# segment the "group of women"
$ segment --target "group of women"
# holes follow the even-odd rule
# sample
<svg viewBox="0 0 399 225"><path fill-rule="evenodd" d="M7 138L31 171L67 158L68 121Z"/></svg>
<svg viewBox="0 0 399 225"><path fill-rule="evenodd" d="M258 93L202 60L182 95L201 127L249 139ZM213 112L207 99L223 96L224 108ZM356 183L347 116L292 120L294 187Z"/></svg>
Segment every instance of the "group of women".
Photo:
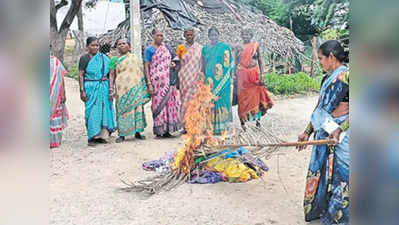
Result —
<svg viewBox="0 0 399 225"><path fill-rule="evenodd" d="M141 133L147 125L144 110L145 104L152 100L153 132L157 138L166 138L171 137L173 133L181 130L185 134L184 121L187 104L194 96L198 82L204 82L212 86L213 94L219 98L213 103L212 118L214 134L218 135L225 131L229 130L232 120L232 79L237 75L237 94L240 120L244 126L245 121L254 120L259 120L273 104L264 86L261 76L261 63L258 43L250 43L253 34L243 33L245 48L236 56L240 60L237 67L234 61L234 56L229 45L219 40L219 32L215 27L211 27L208 32L210 44L203 46L195 42L195 34L193 29L185 30L184 34L186 42L175 49L163 43L163 32L156 30L152 31L154 42L144 50L144 70L136 54L130 52L130 42L126 39L119 39L115 44L120 55L110 58L99 51L99 41L94 37L89 37L86 42L88 53L81 57L79 61L79 74L80 98L85 104L85 121L88 137L88 145L93 146L99 143L105 143L112 132L118 131L117 143L123 142L127 136L133 135L138 139L146 139Z"/></svg>
<svg viewBox="0 0 399 225"><path fill-rule="evenodd" d="M130 43L125 39L118 40L116 44L119 54L111 59L99 51L99 41L92 37L87 39L88 54L81 57L79 64L80 99L85 103L85 120L89 145L100 143L107 143L107 137L117 129L119 136L115 142L123 142L126 136L133 135L138 139L145 139L142 133L147 125L144 110L145 104L152 100L153 132L158 138L172 137L172 133L184 129L184 116L188 102L194 97L197 82L204 82L211 85L213 93L217 97L212 110L212 119L214 134L219 134L229 129L232 121L232 104L238 104L238 112L241 124L244 128L247 121L256 121L256 125L260 126L259 119L274 105L265 88L261 74L263 73L259 44L251 41L253 35L248 29L241 33L244 45L234 56L229 45L219 40L219 32L214 26L208 30L209 44L204 46L196 43L194 30L190 29L184 32L186 43L178 46L176 50L163 43L163 32L156 30L152 32L154 43L145 49L144 56L145 65L143 72L142 63L137 56L130 52ZM331 139L330 144L314 146L307 176L304 206L306 222L319 218L323 224L348 224L349 218L349 76L348 69L344 64L347 60L348 56L338 41L328 41L319 47L318 55L321 66L328 74L323 78L318 102L312 115L311 120L305 130L298 138L299 142L307 141L313 133L316 140ZM58 60L52 56L50 60L50 121L51 147L59 146L67 116L65 105L65 92L63 78L66 71ZM297 148L304 149L303 145Z"/></svg>

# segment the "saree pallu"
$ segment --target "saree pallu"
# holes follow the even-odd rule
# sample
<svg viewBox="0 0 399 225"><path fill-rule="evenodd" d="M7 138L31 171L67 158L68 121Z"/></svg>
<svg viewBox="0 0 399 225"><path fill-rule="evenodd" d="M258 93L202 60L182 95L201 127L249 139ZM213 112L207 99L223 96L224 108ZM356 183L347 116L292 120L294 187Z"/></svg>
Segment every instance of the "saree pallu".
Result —
<svg viewBox="0 0 399 225"><path fill-rule="evenodd" d="M88 134L88 139L91 140L101 133L102 129L106 129L111 134L116 128L115 114L112 103L109 99L109 80L105 79L110 70L110 65L109 67L110 60L107 56L101 53L98 53L91 58L87 66L85 73L84 89L88 98L85 104L85 123Z"/></svg>
<svg viewBox="0 0 399 225"><path fill-rule="evenodd" d="M170 73L171 55L169 51L165 45L160 45L157 49L152 58L150 66L150 79L156 93L152 98L152 111L153 115L154 123L153 131L155 135L161 135L177 131L181 129L180 112L180 102L176 86L170 84Z"/></svg>
<svg viewBox="0 0 399 225"><path fill-rule="evenodd" d="M150 101L150 96L148 92L141 65L136 55L129 53L127 55L120 57L114 57L111 61L111 69L115 69L117 74L115 82L118 95L116 106L116 116L119 136L127 136L142 132L147 125L145 118L144 105Z"/></svg>
<svg viewBox="0 0 399 225"><path fill-rule="evenodd" d="M238 112L239 118L243 121L256 120L261 118L261 116L265 115L267 111L272 105L272 101L266 90L265 86L259 86L260 78L260 73L258 65L254 67L250 67L250 65L252 58L256 53L259 46L259 43L248 43L245 47L240 57L239 64L237 70L237 82L238 104Z"/></svg>
<svg viewBox="0 0 399 225"><path fill-rule="evenodd" d="M199 43L195 43L190 47L183 48L186 49L185 54L180 56L181 58L181 68L179 73L180 87L181 106L181 110L180 117L184 125L185 119L185 114L187 107L188 102L192 99L196 92L196 87L197 83L200 79L198 74L201 70L201 57L202 45L198 44Z"/></svg>
<svg viewBox="0 0 399 225"><path fill-rule="evenodd" d="M205 82L210 84L213 90L213 94L218 97L212 109L212 116L213 131L216 135L220 134L224 131L229 131L232 120L231 90L231 76L233 68L233 60L232 53L230 47L226 44L220 42L213 46L214 47L204 46L202 51L202 55L204 58L206 63L205 74Z"/></svg>
<svg viewBox="0 0 399 225"><path fill-rule="evenodd" d="M349 137L349 128L342 141L336 147L330 147L326 145L318 145L314 146L312 153L306 180L306 186L304 200L305 221L309 221L320 218L322 223L328 225L334 224L349 225L349 197L350 193L349 180L349 164L350 160ZM326 118L332 119L338 124L344 122L348 115L344 115L340 117L333 118L331 114L338 104L337 97L345 83L344 79L348 74L346 67L341 66L330 75L321 87L320 96L320 102L312 115L311 121L315 131L315 140L322 140L328 138L328 133L324 131L321 127Z"/></svg>
<svg viewBox="0 0 399 225"><path fill-rule="evenodd" d="M50 131L50 147L52 148L60 146L62 139L62 134L63 129L67 126L67 121L68 115L67 110L65 104L60 103L64 93L64 88L63 78L67 72L60 61L55 57L51 56L50 59L50 98L49 102L50 108L50 121L49 125Z"/></svg>

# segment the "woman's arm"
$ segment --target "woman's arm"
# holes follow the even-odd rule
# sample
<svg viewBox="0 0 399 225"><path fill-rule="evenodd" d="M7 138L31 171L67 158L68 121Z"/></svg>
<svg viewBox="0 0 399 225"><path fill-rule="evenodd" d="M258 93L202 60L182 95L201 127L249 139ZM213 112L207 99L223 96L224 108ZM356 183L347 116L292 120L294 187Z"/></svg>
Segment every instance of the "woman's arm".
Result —
<svg viewBox="0 0 399 225"><path fill-rule="evenodd" d="M201 66L202 64L201 68L201 72L204 74L205 74L206 62L204 57L202 55L201 57Z"/></svg>
<svg viewBox="0 0 399 225"><path fill-rule="evenodd" d="M261 53L260 49L260 45L257 50L258 58L258 63L260 71L260 76L262 79L264 71L263 69L262 58L260 51Z"/></svg>
<svg viewBox="0 0 399 225"><path fill-rule="evenodd" d="M62 78L61 84L63 88L63 92L61 100L61 104L62 102L64 104L66 101L66 93L65 88L66 90L65 86L64 75Z"/></svg>
<svg viewBox="0 0 399 225"><path fill-rule="evenodd" d="M150 64L149 62L145 62L145 74L147 85L148 90L150 95L153 96L155 93L151 82L150 75Z"/></svg>
<svg viewBox="0 0 399 225"><path fill-rule="evenodd" d="M85 71L83 70L79 70L79 79L80 93L80 97L83 102L86 102L87 100L87 96L84 89L84 83Z"/></svg>
<svg viewBox="0 0 399 225"><path fill-rule="evenodd" d="M113 96L114 98L116 94L115 87L116 74L116 70L115 69L111 69L110 72L110 78L109 95L109 99L112 100Z"/></svg>

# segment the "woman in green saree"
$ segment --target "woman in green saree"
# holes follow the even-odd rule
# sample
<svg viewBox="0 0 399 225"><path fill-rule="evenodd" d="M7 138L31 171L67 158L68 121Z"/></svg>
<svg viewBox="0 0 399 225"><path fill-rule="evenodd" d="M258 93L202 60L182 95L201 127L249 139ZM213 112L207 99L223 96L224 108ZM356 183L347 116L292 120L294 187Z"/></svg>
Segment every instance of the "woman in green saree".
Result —
<svg viewBox="0 0 399 225"><path fill-rule="evenodd" d="M140 134L147 125L144 112L144 105L150 101L150 96L148 92L141 63L137 56L129 51L130 49L130 44L127 39L119 39L116 43L119 55L112 58L110 63L112 82L115 82L116 87L114 95L116 99L116 116L119 136L116 140L117 143L123 142L126 136L132 135L134 134L136 139L145 139L145 137Z"/></svg>
<svg viewBox="0 0 399 225"><path fill-rule="evenodd" d="M203 63L202 70L205 75L205 82L211 85L213 92L218 98L214 104L212 111L212 117L213 131L215 135L220 135L222 132L230 129L230 125L232 121L231 89L231 75L233 71L233 67L234 63L231 49L228 44L219 41L219 32L215 27L211 27L208 31L208 37L210 41L210 44L204 46L202 50L202 59Z"/></svg>

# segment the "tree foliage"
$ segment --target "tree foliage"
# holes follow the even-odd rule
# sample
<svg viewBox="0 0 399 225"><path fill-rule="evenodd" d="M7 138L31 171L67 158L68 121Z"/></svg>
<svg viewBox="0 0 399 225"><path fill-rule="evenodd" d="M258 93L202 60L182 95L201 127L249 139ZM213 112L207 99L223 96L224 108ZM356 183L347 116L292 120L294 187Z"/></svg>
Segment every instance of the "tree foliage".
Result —
<svg viewBox="0 0 399 225"><path fill-rule="evenodd" d="M285 27L290 28L290 19L292 22L292 28L294 33L301 39L307 39L306 36L318 36L324 31L328 29L341 26L345 26L348 22L349 18L349 0L235 0L242 3L249 4L259 9L278 24Z"/></svg>

